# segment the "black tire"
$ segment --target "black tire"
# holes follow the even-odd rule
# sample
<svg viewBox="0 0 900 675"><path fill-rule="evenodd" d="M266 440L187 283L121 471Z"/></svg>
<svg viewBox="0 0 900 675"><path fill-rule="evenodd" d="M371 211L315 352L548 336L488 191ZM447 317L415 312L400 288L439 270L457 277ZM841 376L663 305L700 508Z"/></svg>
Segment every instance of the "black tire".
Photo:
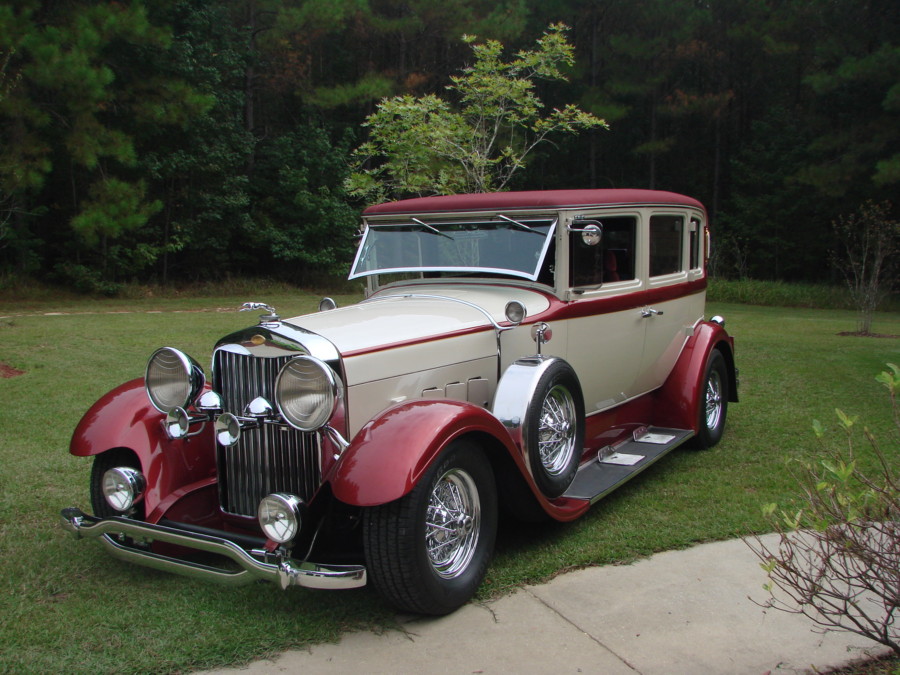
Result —
<svg viewBox="0 0 900 675"><path fill-rule="evenodd" d="M102 487L102 481L104 473L111 468L120 467L129 467L141 471L139 459L131 451L123 448L117 448L95 456L93 462L90 483L90 494L93 511L95 516L103 518L125 515L132 518L142 520L144 519L144 505L142 501L137 504L127 513L119 512L110 506L103 494Z"/></svg>
<svg viewBox="0 0 900 675"><path fill-rule="evenodd" d="M712 350L707 363L702 387L698 393L698 433L694 440L693 445L700 449L707 449L716 445L723 435L726 421L729 392L729 381L727 367L725 359L719 350Z"/></svg>
<svg viewBox="0 0 900 675"><path fill-rule="evenodd" d="M564 493L575 477L583 450L584 440L584 406L580 385L572 367L563 361L557 361L550 365L541 377L535 390L535 394L527 409L524 425L524 435L528 460L535 483L545 496L554 498Z"/></svg>
<svg viewBox="0 0 900 675"><path fill-rule="evenodd" d="M484 578L494 546L497 522L497 500L492 468L480 448L466 440L457 440L449 445L434 462L411 492L399 500L363 510L363 539L369 577L380 594L399 609L420 614L441 615L452 612L471 598Z"/></svg>

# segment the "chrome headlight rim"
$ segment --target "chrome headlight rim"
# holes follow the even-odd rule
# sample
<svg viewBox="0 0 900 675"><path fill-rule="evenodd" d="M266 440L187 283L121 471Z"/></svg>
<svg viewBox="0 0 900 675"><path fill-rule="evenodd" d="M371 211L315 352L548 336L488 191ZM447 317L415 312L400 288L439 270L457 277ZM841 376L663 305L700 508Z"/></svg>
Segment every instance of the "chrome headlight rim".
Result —
<svg viewBox="0 0 900 675"><path fill-rule="evenodd" d="M103 474L101 482L101 490L108 505L113 509L121 513L126 513L143 498L144 490L146 486L146 480L141 472L131 467L113 467Z"/></svg>
<svg viewBox="0 0 900 675"><path fill-rule="evenodd" d="M147 363L144 380L145 390L153 407L166 415L175 408L188 408L205 386L205 374L197 362L182 351L169 347L162 347L153 352Z"/></svg>
<svg viewBox="0 0 900 675"><path fill-rule="evenodd" d="M299 497L288 493L272 493L267 495L260 501L257 511L258 522L265 536L270 540L280 544L288 543L298 536L302 527L304 503Z"/></svg>
<svg viewBox="0 0 900 675"><path fill-rule="evenodd" d="M343 395L343 385L339 377L328 364L313 356L301 355L293 358L282 366L275 381L275 403L282 418L292 427L303 432L313 432L324 427L334 414Z"/></svg>

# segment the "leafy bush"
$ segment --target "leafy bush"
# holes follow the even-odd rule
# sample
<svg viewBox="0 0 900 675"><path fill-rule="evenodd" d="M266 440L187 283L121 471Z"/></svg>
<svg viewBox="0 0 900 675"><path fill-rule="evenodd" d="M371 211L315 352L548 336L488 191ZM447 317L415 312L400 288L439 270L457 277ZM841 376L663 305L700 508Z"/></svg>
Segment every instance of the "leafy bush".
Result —
<svg viewBox="0 0 900 675"><path fill-rule="evenodd" d="M792 613L803 614L825 630L844 630L863 636L888 647L900 657L900 627L895 622L900 616L900 483L895 468L900 438L900 415L897 404L897 394L900 389L900 367L889 363L889 369L876 377L890 392L894 427L893 438L886 451L866 427L862 432L876 461L874 470L863 469L862 458L853 445L858 418L836 410L839 424L846 437L846 448L826 450L826 457L817 464L801 464L797 474L801 494L799 507L785 511L774 504L766 505L766 515L779 537L777 547L765 546L758 537L751 545L771 580L765 587L772 594L765 606ZM817 420L813 429L821 442L827 440L827 433ZM785 593L790 601L774 597L774 586Z"/></svg>
<svg viewBox="0 0 900 675"><path fill-rule="evenodd" d="M74 263L63 263L55 266L55 276L62 285L73 289L80 293L113 297L117 295L122 288L121 284L104 279L102 272L97 269Z"/></svg>

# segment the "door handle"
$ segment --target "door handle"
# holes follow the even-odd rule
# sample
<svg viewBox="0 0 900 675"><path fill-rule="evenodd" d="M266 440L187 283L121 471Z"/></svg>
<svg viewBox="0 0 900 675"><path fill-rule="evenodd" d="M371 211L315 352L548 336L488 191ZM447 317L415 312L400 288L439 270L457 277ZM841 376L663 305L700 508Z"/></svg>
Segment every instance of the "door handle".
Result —
<svg viewBox="0 0 900 675"><path fill-rule="evenodd" d="M655 315L663 315L664 311L657 310L652 308L643 308L641 311L642 318L647 318L651 317Z"/></svg>

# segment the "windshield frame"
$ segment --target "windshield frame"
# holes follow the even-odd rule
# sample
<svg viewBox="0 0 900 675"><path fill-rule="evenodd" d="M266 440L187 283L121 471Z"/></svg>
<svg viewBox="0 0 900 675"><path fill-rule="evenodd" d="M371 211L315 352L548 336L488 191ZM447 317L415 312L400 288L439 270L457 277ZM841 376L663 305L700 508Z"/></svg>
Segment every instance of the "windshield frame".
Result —
<svg viewBox="0 0 900 675"><path fill-rule="evenodd" d="M364 219L365 228L350 271L349 280L388 274L445 273L456 275L471 275L493 274L537 281L555 237L559 221L558 213L542 215L531 215L517 218L500 214L493 216L457 219L423 220L417 217L370 222ZM458 228L462 226L474 226L471 231L479 231L479 226L489 226L491 230L502 229L520 233L528 237L541 236L543 240L539 248L534 267L527 269L511 266L456 265L413 265L386 267L376 267L359 271L360 263L378 232L394 228L416 228L420 232L453 240L453 229L444 232L441 228ZM549 226L546 233L534 229L535 224L544 227Z"/></svg>

